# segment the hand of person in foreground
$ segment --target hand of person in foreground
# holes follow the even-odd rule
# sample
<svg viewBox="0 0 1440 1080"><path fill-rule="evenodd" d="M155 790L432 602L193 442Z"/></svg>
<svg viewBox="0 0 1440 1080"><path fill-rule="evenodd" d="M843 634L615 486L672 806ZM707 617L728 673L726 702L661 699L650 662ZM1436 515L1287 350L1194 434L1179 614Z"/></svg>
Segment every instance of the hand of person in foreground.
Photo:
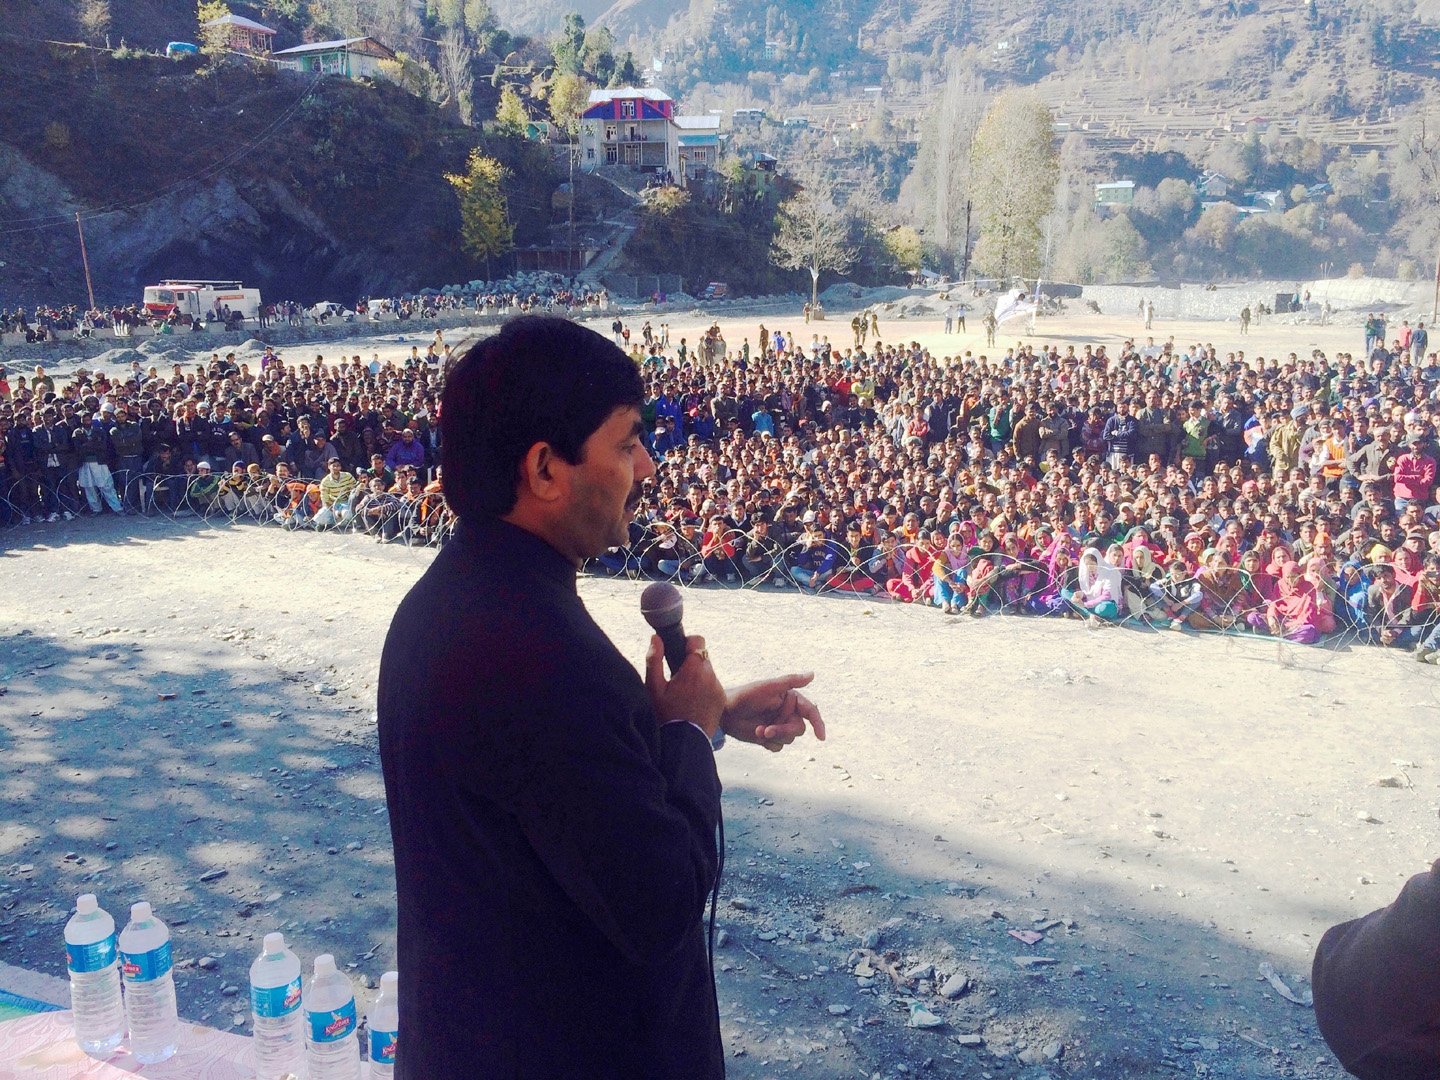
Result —
<svg viewBox="0 0 1440 1080"><path fill-rule="evenodd" d="M686 638L687 655L680 669L667 678L661 640L656 634L651 640L647 653L645 682L651 697L657 719L662 723L678 720L694 723L712 740L721 724L729 700L712 667L703 637L693 635Z"/></svg>
<svg viewBox="0 0 1440 1080"><path fill-rule="evenodd" d="M745 685L729 693L721 725L728 737L762 746L775 753L804 734L808 722L817 739L822 741L827 737L824 722L816 705L798 690L813 681L814 672L786 675Z"/></svg>

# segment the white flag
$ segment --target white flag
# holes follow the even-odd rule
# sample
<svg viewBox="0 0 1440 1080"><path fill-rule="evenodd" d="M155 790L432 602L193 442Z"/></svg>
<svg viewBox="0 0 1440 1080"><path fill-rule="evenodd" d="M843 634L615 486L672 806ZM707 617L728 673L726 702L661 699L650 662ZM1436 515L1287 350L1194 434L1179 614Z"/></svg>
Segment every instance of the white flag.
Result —
<svg viewBox="0 0 1440 1080"><path fill-rule="evenodd" d="M1036 308L1035 301L1022 290L1018 289L1012 294L1008 294L1000 298L997 302L994 313L997 324L1003 323L1008 320L1017 316L1027 316L1035 312Z"/></svg>

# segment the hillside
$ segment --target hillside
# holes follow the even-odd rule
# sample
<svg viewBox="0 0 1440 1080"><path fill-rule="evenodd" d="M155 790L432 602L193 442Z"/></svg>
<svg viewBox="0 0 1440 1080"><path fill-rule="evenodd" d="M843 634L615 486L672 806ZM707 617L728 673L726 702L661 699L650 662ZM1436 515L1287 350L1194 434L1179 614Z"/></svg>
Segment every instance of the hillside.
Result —
<svg viewBox="0 0 1440 1080"><path fill-rule="evenodd" d="M470 149L481 144L512 169L511 208L520 244L543 239L549 224L549 196L556 184L547 154L524 141L488 137L456 123L435 106L387 82L371 85L236 66L201 75L195 62L144 56L117 59L104 51L22 46L0 38L0 84L21 89L0 98L0 304L84 299L84 288L74 215L82 211L98 301L138 300L140 287L163 277L242 277L277 298L344 300L482 276L458 246L458 205L442 174L460 170ZM137 4L129 10L138 18L156 16Z"/></svg>

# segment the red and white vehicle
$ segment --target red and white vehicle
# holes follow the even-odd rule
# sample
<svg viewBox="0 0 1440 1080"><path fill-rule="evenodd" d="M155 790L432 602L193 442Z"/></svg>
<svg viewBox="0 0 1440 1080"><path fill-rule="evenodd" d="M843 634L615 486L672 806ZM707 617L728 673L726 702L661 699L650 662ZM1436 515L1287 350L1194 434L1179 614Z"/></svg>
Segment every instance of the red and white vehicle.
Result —
<svg viewBox="0 0 1440 1080"><path fill-rule="evenodd" d="M245 287L237 281L190 281L168 280L144 289L144 307L151 316L164 319L174 313L202 321L216 317L224 307L248 319L257 317L262 302L259 290Z"/></svg>

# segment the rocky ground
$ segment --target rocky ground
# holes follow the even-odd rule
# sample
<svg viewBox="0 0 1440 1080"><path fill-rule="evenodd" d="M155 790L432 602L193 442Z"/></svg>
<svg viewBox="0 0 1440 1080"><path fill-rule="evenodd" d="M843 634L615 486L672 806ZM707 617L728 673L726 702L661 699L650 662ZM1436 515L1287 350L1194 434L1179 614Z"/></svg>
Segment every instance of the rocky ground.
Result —
<svg viewBox="0 0 1440 1080"><path fill-rule="evenodd" d="M1377 649L1308 650L1248 639L1164 635L1008 618L972 621L870 600L700 589L687 598L687 628L709 635L721 677L737 683L782 668L811 669L832 737L771 755L737 744L723 750L728 855L720 896L716 959L724 1035L732 1077L1075 1076L1338 1077L1305 1003L1310 954L1326 926L1384 904L1434 852L1436 673ZM394 963L393 871L371 709L380 642L395 604L430 556L354 538L106 517L0 533L0 961L61 975L60 934L76 894L94 890L113 914L144 897L174 929L182 1015L221 1027L246 1026L245 973L265 931L282 928L304 960L329 950L368 988ZM619 647L639 660L645 637L635 582L584 579L581 593Z"/></svg>

